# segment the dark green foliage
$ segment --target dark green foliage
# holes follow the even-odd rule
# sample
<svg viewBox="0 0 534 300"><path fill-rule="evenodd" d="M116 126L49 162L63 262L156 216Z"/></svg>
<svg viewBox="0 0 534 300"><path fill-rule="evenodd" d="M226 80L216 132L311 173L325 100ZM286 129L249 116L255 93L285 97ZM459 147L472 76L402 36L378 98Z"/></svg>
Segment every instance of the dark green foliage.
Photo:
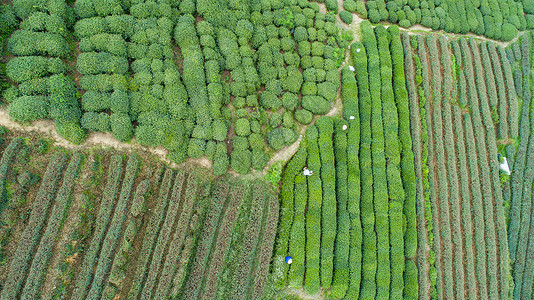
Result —
<svg viewBox="0 0 534 300"><path fill-rule="evenodd" d="M250 170L252 162L251 152L248 150L238 150L234 149L231 154L231 166L233 170L240 174L246 174L250 172Z"/></svg>
<svg viewBox="0 0 534 300"><path fill-rule="evenodd" d="M276 128L272 130L267 134L266 138L268 143L271 148L275 150L279 150L285 146L289 145L295 142L298 138L298 134L292 129L283 127L281 128Z"/></svg>
<svg viewBox="0 0 534 300"><path fill-rule="evenodd" d="M56 74L65 72L66 67L65 63L60 59L56 58L47 58L39 56L23 56L21 57L15 57L8 62L6 68L6 73L14 82L19 83L33 79L39 78L51 74Z"/></svg>
<svg viewBox="0 0 534 300"><path fill-rule="evenodd" d="M41 32L33 32L22 30L18 30L12 34L8 42L8 51L13 54L18 56L39 55L48 55L54 57L65 57L69 50L68 46L65 40L62 36L56 34Z"/></svg>
<svg viewBox="0 0 534 300"><path fill-rule="evenodd" d="M83 114L81 121L81 126L85 129L90 131L101 132L107 132L111 131L110 115L103 113L88 112Z"/></svg>
<svg viewBox="0 0 534 300"><path fill-rule="evenodd" d="M344 10L340 12L339 15L342 21L347 24L351 24L353 20L353 17L351 13L347 11Z"/></svg>
<svg viewBox="0 0 534 300"><path fill-rule="evenodd" d="M49 97L41 96L23 96L15 99L9 106L9 116L16 121L23 122L33 121L45 118L48 116L48 112L50 103Z"/></svg>
<svg viewBox="0 0 534 300"><path fill-rule="evenodd" d="M217 143L216 149L214 157L213 168L214 175L218 176L222 175L226 172L228 168L230 163L229 160L227 153L227 149L225 143Z"/></svg>
<svg viewBox="0 0 534 300"><path fill-rule="evenodd" d="M299 122L306 125L311 123L313 119L313 114L309 111L304 109L300 109L295 112L295 119Z"/></svg>
<svg viewBox="0 0 534 300"><path fill-rule="evenodd" d="M127 114L121 113L113 113L110 118L111 124L111 128L114 138L120 141L129 141L133 136L133 126L131 122L130 118Z"/></svg>
<svg viewBox="0 0 534 300"><path fill-rule="evenodd" d="M77 68L79 72L85 75L91 75L95 74L106 73L125 74L128 70L128 60L124 57L117 56L104 52L96 53L98 52L89 52L87 53L81 53L78 57L77 64Z"/></svg>
<svg viewBox="0 0 534 300"><path fill-rule="evenodd" d="M330 104L324 97L320 96L304 96L302 99L302 107L307 110L317 115L326 114L330 109Z"/></svg>
<svg viewBox="0 0 534 300"><path fill-rule="evenodd" d="M509 23L504 23L506 24L503 24L501 29L502 31L501 39L504 41L509 41L516 37L518 35L518 31L516 27L513 25Z"/></svg>

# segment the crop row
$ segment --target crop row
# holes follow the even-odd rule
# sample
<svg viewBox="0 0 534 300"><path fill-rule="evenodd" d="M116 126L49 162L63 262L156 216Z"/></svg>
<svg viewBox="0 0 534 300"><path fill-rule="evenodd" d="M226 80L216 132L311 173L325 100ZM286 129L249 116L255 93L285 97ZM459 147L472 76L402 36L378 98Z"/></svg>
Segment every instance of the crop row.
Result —
<svg viewBox="0 0 534 300"><path fill-rule="evenodd" d="M465 136L462 124L462 113L455 107L454 115L455 125L455 133L457 136L458 159L460 163L460 172L462 195L466 196L470 196L470 202L466 201L462 201L462 205L463 219L465 216L464 227L464 232L468 232L470 219L467 214L472 215L474 226L474 234L473 241L475 245L476 258L473 259L476 263L475 267L476 271L476 277L479 285L479 289L482 294L487 293L486 262L486 245L484 241L484 227L483 212L479 184L479 177L473 178L474 174L478 175L476 163L470 159L473 154L471 151L476 151L470 143L473 140L472 131L465 127ZM452 46L458 63L462 65L462 52L458 41L453 41ZM467 79L465 84L459 88L463 89L458 93L467 99L468 95L467 86ZM474 252L469 247L468 235L465 235L465 247L469 263L469 252ZM472 189L470 194L466 194L466 186L469 182L471 186L476 184L478 188ZM467 166L465 166L465 153L467 153L467 158L469 169L469 174L467 171ZM470 264L467 264L467 272L472 271ZM472 287L474 283L472 279L467 282ZM466 67L466 74L469 74L470 67ZM472 181L466 181L462 180L463 177ZM467 148L464 147L464 141L466 141Z"/></svg>
<svg viewBox="0 0 534 300"><path fill-rule="evenodd" d="M306 150L298 150L286 167L282 178L281 201L280 224L278 231L276 243L275 261L273 267L274 279L277 285L284 286L287 272L287 267L283 261L283 257L285 257L287 252L290 235L291 225L293 221L294 201L294 193L293 188L295 177L301 171L305 164L306 158Z"/></svg>
<svg viewBox="0 0 534 300"><path fill-rule="evenodd" d="M451 233L452 242L455 246L453 254L454 281L460 283L456 285L455 291L458 298L465 296L464 283L466 277L464 273L464 248L462 234L460 200L457 166L457 157L455 149L455 139L453 131L453 125L451 109L452 96L450 92L453 86L453 71L451 55L448 39L443 36L439 38L439 45L441 52L441 62L444 69L443 84L443 98L441 102L441 108L443 131L443 140L446 158L446 168L449 191L449 196L448 200L451 219Z"/></svg>
<svg viewBox="0 0 534 300"><path fill-rule="evenodd" d="M531 290L531 282L525 282L524 280L529 278L527 264L530 230L530 224L525 220L530 220L532 212L532 204L530 200L531 196L529 192L532 186L533 173L532 152L534 145L532 139L529 135L532 129L533 119L531 105L530 81L531 77L530 72L525 72L531 68L531 58L532 40L529 34L522 36L521 43L521 66L523 70L523 105L521 123L521 127L519 131L521 141L515 158L512 181L512 208L510 212L510 253L513 265L513 273L514 283L517 288L514 289L514 298L519 298L524 297L523 291Z"/></svg>
<svg viewBox="0 0 534 300"><path fill-rule="evenodd" d="M507 88L508 110L509 110L508 115L509 130L509 134L511 138L517 138L518 134L519 118L518 99L514 89L511 88L514 84L513 74L511 68L510 62L505 58L504 48L498 46L498 51L500 59L502 64L504 76L505 84Z"/></svg>
<svg viewBox="0 0 534 300"><path fill-rule="evenodd" d="M429 174L423 177L423 183L425 191L425 218L427 221L427 227L430 223L432 228L428 230L429 244L433 245L434 255L430 252L429 260L430 268L429 272L432 287L431 296L437 297L438 294L442 294L443 284L441 262L441 239L438 238L434 239L434 233L440 233L439 211L436 205L436 200L437 196L433 189L436 175L433 161L434 149L432 146L434 143L434 137L432 133L432 119L430 115L431 110L430 105L430 97L431 93L430 88L430 79L426 46L424 38L418 34L417 38L418 50L415 62L418 69L417 73L421 72L420 76L421 84L419 88L419 101L421 118L423 149L422 159L423 169L423 174ZM441 236L436 234L436 237Z"/></svg>
<svg viewBox="0 0 534 300"><path fill-rule="evenodd" d="M349 285L350 272L349 268L350 242L350 220L347 208L348 198L348 177L347 154L347 131L342 129L347 126L348 122L339 118L334 124L334 128L335 132L334 137L335 171L335 178L337 209L337 230L334 251L334 275L332 285L332 295L337 298L344 298ZM347 74L353 79L355 78L351 73ZM355 81L351 80L354 85L356 85Z"/></svg>
<svg viewBox="0 0 534 300"><path fill-rule="evenodd" d="M389 42L391 35L398 35L398 29L395 33L394 26L388 33L380 27L377 31L379 51L380 55L382 88L382 116L384 132L385 152L387 162L386 167L388 194L390 202L397 202L399 206L392 206L401 210L400 215L401 219L405 195L401 175L400 165L401 157L400 153L401 143L399 139L399 121L392 84L393 78L393 69ZM404 224L397 221L398 215L389 215L390 221L390 240L391 280L391 288L390 286L391 297L396 298L402 297L402 292L404 288L403 274L404 272L404 240L403 238ZM399 236L399 229L401 233Z"/></svg>
<svg viewBox="0 0 534 300"><path fill-rule="evenodd" d="M498 100L498 109L499 122L495 125L498 126L497 133L499 138L504 139L508 138L508 112L508 105L511 101L515 101L515 98L507 98L507 92L505 86L503 71L503 65L501 65L501 60L497 52L496 44L492 43L484 43L480 45L482 52L486 47L493 70L493 75L495 78L496 92L496 96Z"/></svg>
<svg viewBox="0 0 534 300"><path fill-rule="evenodd" d="M321 208L323 199L321 177L312 175L308 180L308 208L306 216L306 259L305 288L306 292L312 295L318 292L320 288L320 275L321 231ZM318 143L317 143L319 134L316 126L312 125L307 128L306 135L308 146L308 156L307 165L309 169L316 172L321 169L321 163Z"/></svg>
<svg viewBox="0 0 534 300"><path fill-rule="evenodd" d="M231 240L231 236L234 230L237 218L243 202L248 192L246 187L236 186L229 193L229 203L220 222L220 227L217 232L216 240L213 243L213 248L210 254L211 258L207 266L208 271L205 275L204 289L200 292L201 298L210 299L215 295L218 285L219 274L221 273L225 259L224 258ZM242 275L246 277L246 273Z"/></svg>
<svg viewBox="0 0 534 300"><path fill-rule="evenodd" d="M184 294L188 298L197 297L201 289L203 279L205 275L206 266L209 262L209 256L214 243L219 227L220 221L225 212L225 204L227 201L229 190L229 183L225 182L223 183L218 183L215 189L213 197L208 214L205 219L201 235L199 238L195 256L191 268L188 281L185 283Z"/></svg>
<svg viewBox="0 0 534 300"><path fill-rule="evenodd" d="M128 260L131 255L133 247L133 241L141 226L141 222L137 218L142 212L144 210L146 198L150 190L150 180L143 180L137 185L130 208L130 212L125 230L118 248L117 252L114 257L109 277L109 282L119 287L121 287L125 275L126 267Z"/></svg>
<svg viewBox="0 0 534 300"><path fill-rule="evenodd" d="M406 258L413 258L416 254L417 245L416 212L416 185L414 161L414 155L412 149L412 138L410 132L410 114L408 94L406 86L404 66L404 56L400 37L400 33L396 26L388 28L391 38L391 42L390 47L393 70L393 87L395 95L395 100L398 112L398 117L399 127L398 131L401 148L401 159L400 164L401 172L401 176L405 194L404 205L404 214L406 217L406 231L404 235L404 254Z"/></svg>
<svg viewBox="0 0 534 300"><path fill-rule="evenodd" d="M180 256L175 267L176 271L173 278L171 278L171 283L169 287L169 297L176 298L179 294L181 288L186 274L186 270L189 263L194 258L191 258L191 254L198 238L200 236L199 229L202 224L199 220L199 215L195 214L191 217L189 225L190 230L189 230L183 242L184 246L180 254Z"/></svg>
<svg viewBox="0 0 534 300"><path fill-rule="evenodd" d="M380 58L377 46L377 39L373 30L369 23L365 23L366 26L362 26L362 40L366 49L368 59L369 87L371 95L371 133L372 135L371 146L373 184L373 199L375 219L375 228L377 240L376 247L377 252L376 267L376 279L373 279L373 287L376 283L376 297L380 298L389 297L390 287L391 269L389 255L389 225L387 177L386 167L385 144L382 113L381 82ZM363 267L362 297L368 297L364 292L366 288L365 284L366 280L371 281L371 277L365 275L375 273L374 269L370 272ZM374 295L375 291L368 290ZM382 26L378 29L384 29ZM379 37L382 39L386 37Z"/></svg>
<svg viewBox="0 0 534 300"><path fill-rule="evenodd" d="M360 170L360 167L367 167L368 162L360 161L360 155L366 154L368 159L370 159L369 143L370 137L366 140L367 144L363 144L364 138L364 133L370 135L370 129L362 123L366 119L362 114L362 110L367 108L363 105L370 105L367 71L367 61L365 49L362 44L357 42L351 46L351 55L355 63L355 67L362 71L356 73L357 77L357 82L353 74L342 73L343 85L352 86L352 92L345 97L352 97L352 101L356 102L354 109L354 120L350 120L350 114L347 138L347 190L348 188L347 211L349 213L350 223L349 278L349 286L345 297L357 299L360 291L362 263L362 248L363 242L362 227L362 223L360 211L360 195L362 205L364 200L363 195L366 194L372 198L369 194L369 189L361 189L361 184L372 184L372 178L367 177L367 182L363 183L364 173L369 175L369 168ZM360 152L360 138L362 143ZM362 122L361 131L360 130L360 122ZM369 119L369 115L367 115L367 122ZM364 73L360 77L359 73Z"/></svg>
<svg viewBox="0 0 534 300"><path fill-rule="evenodd" d="M172 241L170 244L169 252L165 258L165 263L163 267L155 293L155 297L158 298L167 297L169 290L176 267L176 263L184 252L180 252L182 245L188 234L188 228L190 225L190 220L192 219L194 203L198 200L197 196L198 190L197 176L192 172L187 179L187 184L183 195L184 199L182 205L178 220L176 222L176 227L174 231L174 236Z"/></svg>
<svg viewBox="0 0 534 300"><path fill-rule="evenodd" d="M376 275L376 249L375 216L373 208L373 188L373 177L371 165L371 143L372 139L371 132L371 106L372 104L369 86L369 77L366 50L361 42L355 42L351 47L353 57L355 58L355 68L359 70L356 74L356 80L358 84L358 95L360 122L360 146L359 167L361 179L360 183L362 187L368 187L361 189L360 208L360 215L356 207L358 204L357 198L349 197L348 209L351 220L351 236L357 235L356 230L358 230L356 217L359 215L361 220L362 236L361 271L361 277L355 274L357 271L355 264L358 263L351 260L351 278L355 278L354 285L351 284L348 295L353 295L359 297L363 297L374 298L376 291L375 277ZM358 258L358 253L355 253L355 258Z"/></svg>
<svg viewBox="0 0 534 300"><path fill-rule="evenodd" d="M294 209L295 211L293 223L291 229L289 248L289 253L292 257L294 262L291 266L288 275L288 286L294 288L301 288L304 282L305 266L305 259L306 253L305 249L306 245L306 232L305 228L306 222L306 217L305 210L308 198L307 181L305 175L300 174L295 177L294 184ZM300 155L306 156L306 148L302 148L297 150L304 153Z"/></svg>
<svg viewBox="0 0 534 300"><path fill-rule="evenodd" d="M114 209L113 216L111 220L99 254L97 267L93 274L93 280L87 296L90 299L96 299L100 298L106 277L112 265L113 254L120 240L123 226L128 216L127 207L129 203L131 194L141 161L139 157L135 155L131 155L127 163L125 174L121 184L121 189L117 203Z"/></svg>
<svg viewBox="0 0 534 300"><path fill-rule="evenodd" d="M5 149L0 160L0 207L3 209L6 204L8 200L7 195L6 183L7 175L9 171L13 160L18 151L19 147L23 144L23 140L20 138L14 138Z"/></svg>
<svg viewBox="0 0 534 300"><path fill-rule="evenodd" d="M164 176L159 188L158 204L154 211L146 228L145 234L143 238L142 246L137 260L135 272L136 274L128 293L128 297L136 297L141 292L149 264L149 259L153 251L154 245L156 241L169 205L169 199L171 191L174 174L174 170L168 169L165 172Z"/></svg>
<svg viewBox="0 0 534 300"><path fill-rule="evenodd" d="M491 103L490 104L484 96L480 102L481 110L482 123L486 130L486 150L488 154L487 160L482 160L484 164L483 169L489 177L489 185L492 186L493 194L493 202L487 204L490 208L494 208L495 225L495 229L497 236L496 240L497 244L496 248L498 255L499 296L502 298L507 298L509 289L508 279L510 276L509 263L507 258L509 255L508 245L506 241L506 225L503 204L503 200L499 170L496 158L498 154L496 143L496 136L493 122L492 121L492 113L490 109ZM479 57L478 48L474 40L470 40L470 44L474 54ZM480 63L477 58L477 65L480 69Z"/></svg>
<svg viewBox="0 0 534 300"><path fill-rule="evenodd" d="M481 189L483 200L485 227L485 234L488 259L487 267L488 279L488 290L490 297L498 292L497 271L497 251L494 220L492 187L491 187L487 150L484 133L484 127L481 118L481 113L478 102L487 103L487 98L485 89L478 86L484 84L481 77L483 73L481 69L480 58L475 47L469 45L465 39L460 39L460 45L462 50L468 58L465 62L467 72L469 103L476 146L479 165ZM477 88L475 91L475 83L472 79L476 79L476 84ZM473 51L473 56L471 56L470 49L471 47ZM471 61L473 61L475 68L472 68Z"/></svg>
<svg viewBox="0 0 534 300"><path fill-rule="evenodd" d="M260 232L268 217L268 215L263 213L267 208L267 204L265 194L265 190L260 184L252 186L252 198L248 222L248 226L246 230L245 235L242 241L242 247L240 260L238 263L237 272L234 274L232 297L236 299L244 299L247 295L250 288L252 271L256 253L259 253L258 246L261 245L260 236ZM209 287L208 282L205 287ZM208 294L204 294L206 297Z"/></svg>
<svg viewBox="0 0 534 300"><path fill-rule="evenodd" d="M21 236L11 262L7 276L0 295L0 299L15 299L18 295L24 283L24 279L30 266L30 262L33 256L33 251L40 241L41 235L41 230L46 221L47 216L55 196L57 187L67 161L66 153L59 152L52 157L49 163L45 173L42 179L42 183L32 204L32 210L27 224Z"/></svg>
<svg viewBox="0 0 534 300"><path fill-rule="evenodd" d="M334 267L333 263L334 259L334 245L337 229L336 215L337 216L336 190L335 179L336 173L334 157L334 152L332 139L334 132L332 117L320 117L315 123L319 132L318 141L321 163L320 173L322 184L323 195L321 212L322 214L322 220L329 220L321 225L321 256L320 266L321 286L326 289L331 287Z"/></svg>
<svg viewBox="0 0 534 300"><path fill-rule="evenodd" d="M448 200L449 196L446 169L446 164L445 151L443 143L443 128L441 110L442 95L440 69L437 44L435 36L429 36L427 40L427 45L430 54L429 57L432 75L432 88L433 98L431 110L432 114L432 130L434 138L434 155L436 172L436 176L438 187L438 195L436 203L439 209L440 220L442 224L440 228L443 242L443 254L441 257L442 261L443 273L444 293L445 297L454 297L453 292L453 266L452 262L453 256L453 246L451 236L451 231L450 216Z"/></svg>
<svg viewBox="0 0 534 300"><path fill-rule="evenodd" d="M473 276L466 276L467 282L467 292L470 297L476 297L477 281L478 276L474 276L475 272L475 258L476 240L472 239L477 237L476 233L473 229L473 219L480 218L480 215L472 217L477 211L471 207L470 181L467 164L467 158L465 144L465 138L462 123L462 114L461 109L457 106L453 106L453 129L456 140L455 149L456 147L457 158L458 164L461 201L461 207L462 227L464 232L463 239L463 243L465 254L465 274L473 274Z"/></svg>
<svg viewBox="0 0 534 300"><path fill-rule="evenodd" d="M425 160L423 163L422 150L423 146L422 135L426 134L426 128L421 121L420 109L417 96L417 87L415 81L415 76L416 72L414 67L413 52L410 42L410 37L406 34L402 34L402 45L404 49L404 66L394 64L394 72L398 72L398 67L402 68L406 75L406 80L407 104L398 103L399 111L399 115L405 114L405 109L409 109L409 124L411 124L411 136L403 138L403 153L406 146L411 142L413 147L413 152L409 151L411 157L403 155L402 164L413 164L413 168L414 172L410 174L403 165L402 167L403 173L403 179L405 183L406 198L404 211L407 219L407 232L405 235L405 256L409 258L413 250L408 251L409 248L408 243L416 243L416 250L419 257L417 260L417 266L411 260L407 260L405 266L405 297L411 299L416 299L419 295L424 298L430 296L430 283L426 265L430 266L426 251L423 246L426 242L426 236L430 237L431 233L427 226L431 226L431 222L425 222L425 203L423 177L422 168L427 165ZM414 200L417 202L415 221L419 226L410 229L409 209L414 209L406 207ZM416 230L415 235L416 241L408 242L408 230ZM408 275L419 275L419 283L416 279L408 277ZM392 58L394 62L401 57L392 54ZM432 249L433 243L429 238L428 244L430 249ZM396 36L392 40L392 47L396 42ZM411 178L413 178L413 187L410 187ZM403 125L398 130L402 132ZM419 274L416 272L419 267ZM420 292L418 286L421 286ZM409 104L409 108L405 106Z"/></svg>
<svg viewBox="0 0 534 300"><path fill-rule="evenodd" d="M141 297L147 299L151 297L158 278L158 274L160 273L160 267L165 259L164 254L168 244L171 241L172 233L176 219L180 211L180 207L183 199L182 194L182 190L185 184L186 176L185 172L177 172L174 181L174 185L170 197L168 206L165 217L156 241L149 266L147 271L146 280L141 291Z"/></svg>
<svg viewBox="0 0 534 300"><path fill-rule="evenodd" d="M523 217L521 211L523 195L523 185L529 139L531 133L530 122L530 113L528 109L522 109L521 118L521 122L519 130L519 138L521 139L514 159L513 172L511 179L511 203L509 217L510 220L508 229L509 235L509 247L511 262L515 264L517 251L519 233L522 222L521 221ZM530 59L529 61L530 52L527 42L523 48L525 51L521 54L527 57L523 60L522 60L524 67L530 67ZM522 95L523 97L523 107L530 107L531 98L530 93L526 93ZM523 82L518 82L515 87L522 86ZM525 83L530 81L530 77L526 77ZM526 40L523 36L522 43ZM526 75L529 76L528 72Z"/></svg>
<svg viewBox="0 0 534 300"><path fill-rule="evenodd" d="M258 261L252 273L251 280L253 280L247 298L254 299L259 299L261 296L267 282L268 271L269 271L270 258L272 254L274 241L276 234L276 228L278 223L279 211L279 202L277 198L272 195L269 195L266 200L269 204L269 210L265 212L268 218L263 230L263 235L260 239L264 242L261 243L261 249L258 254Z"/></svg>
<svg viewBox="0 0 534 300"><path fill-rule="evenodd" d="M84 256L80 271L76 277L76 284L72 295L76 298L84 298L90 286L93 278L93 268L97 261L98 255L109 224L115 200L117 196L119 189L122 172L123 157L119 155L113 155L109 165L107 183L104 191L97 218L95 222L96 226L93 233L89 247Z"/></svg>
<svg viewBox="0 0 534 300"><path fill-rule="evenodd" d="M81 163L84 157L78 153L73 155L64 175L63 183L58 192L55 203L50 214L47 225L42 238L36 251L30 267L29 272L22 294L21 298L31 298L38 297L39 293L45 274L46 268L52 255L52 250L55 242L67 215L72 192L78 176Z"/></svg>

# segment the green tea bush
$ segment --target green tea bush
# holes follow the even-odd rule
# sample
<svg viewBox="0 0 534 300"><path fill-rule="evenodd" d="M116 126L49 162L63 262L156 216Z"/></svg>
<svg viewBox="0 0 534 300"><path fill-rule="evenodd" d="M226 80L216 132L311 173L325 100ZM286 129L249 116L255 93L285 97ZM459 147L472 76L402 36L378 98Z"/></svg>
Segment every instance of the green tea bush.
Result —
<svg viewBox="0 0 534 300"><path fill-rule="evenodd" d="M9 106L9 115L13 120L21 122L27 122L42 119L47 117L50 104L50 100L49 97L43 96L23 96L15 99Z"/></svg>
<svg viewBox="0 0 534 300"><path fill-rule="evenodd" d="M6 70L7 75L15 82L20 83L33 79L39 78L48 75L62 73L66 70L66 65L60 58L47 58L39 56L23 56L21 57L16 57L12 59L7 63Z"/></svg>
<svg viewBox="0 0 534 300"><path fill-rule="evenodd" d="M42 32L33 32L22 30L18 30L12 34L8 42L8 51L13 54L19 56L42 55L48 55L54 57L65 57L69 51L68 45L63 37L57 34Z"/></svg>

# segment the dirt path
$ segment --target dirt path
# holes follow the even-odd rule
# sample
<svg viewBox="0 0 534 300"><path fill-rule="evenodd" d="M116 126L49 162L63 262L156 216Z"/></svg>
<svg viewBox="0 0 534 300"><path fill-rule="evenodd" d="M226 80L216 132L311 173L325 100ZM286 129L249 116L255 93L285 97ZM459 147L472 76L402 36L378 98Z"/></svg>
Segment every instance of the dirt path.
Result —
<svg viewBox="0 0 534 300"><path fill-rule="evenodd" d="M33 122L29 125L24 126L10 119L6 108L0 108L0 125L4 126L9 129L32 133L42 134L48 138L52 139L55 146L63 147L69 149L76 149L96 147L100 146L114 148L118 150L129 151L145 151L157 156L162 160L169 164L174 168L179 167L180 164L177 164L167 159L168 150L162 147L147 147L135 143L135 139L128 143L117 141L119 140L114 139L111 133L91 133L81 145L76 145L66 140L58 134L54 124L52 120L41 120ZM207 168L211 168L211 161L204 157L199 159L189 159L188 162L192 162Z"/></svg>

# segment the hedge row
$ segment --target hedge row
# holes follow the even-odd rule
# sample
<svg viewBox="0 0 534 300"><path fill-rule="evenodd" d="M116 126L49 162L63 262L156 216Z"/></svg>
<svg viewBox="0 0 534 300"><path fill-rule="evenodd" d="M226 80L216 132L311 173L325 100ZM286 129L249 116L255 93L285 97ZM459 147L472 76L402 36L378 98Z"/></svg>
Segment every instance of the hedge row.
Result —
<svg viewBox="0 0 534 300"><path fill-rule="evenodd" d="M135 191L130 208L130 215L129 213L127 224L116 254L115 254L109 276L109 282L120 288L122 286L124 278L125 280L126 266L131 258L133 247L133 241L136 235L141 228L141 223L139 220L140 215L145 209L145 202L149 192L150 192L150 181L146 179L138 184Z"/></svg>
<svg viewBox="0 0 534 300"><path fill-rule="evenodd" d="M221 218L219 231L218 229L216 240L213 241L213 248L210 254L211 258L206 267L209 271L204 277L205 277L202 289L199 293L200 297L211 299L216 293L218 286L219 276L222 271L223 265L225 261L225 255L228 249L236 223L237 218L245 197L247 197L249 192L247 187L239 186L233 186L232 190L229 193L229 202L223 216ZM242 275L245 277L246 273Z"/></svg>
<svg viewBox="0 0 534 300"><path fill-rule="evenodd" d="M30 267L27 279L21 295L22 298L31 298L38 297L41 287L43 283L46 269L52 255L53 247L67 215L72 192L78 176L81 163L84 158L83 154L75 153L71 159L64 174L63 183L58 192L55 203L50 214L47 225L42 238L36 251Z"/></svg>
<svg viewBox="0 0 534 300"><path fill-rule="evenodd" d="M183 172L177 172L170 197L168 206L165 217L152 252L151 260L147 271L146 280L141 291L141 298L149 298L151 297L160 272L160 267L165 259L164 254L166 248L171 239L172 233L177 215L180 210L180 207L183 200L181 196L184 186L186 178L186 174Z"/></svg>
<svg viewBox="0 0 534 300"><path fill-rule="evenodd" d="M351 280L351 285L347 296L374 298L376 291L375 277L376 275L376 249L375 216L373 208L373 189L369 188L364 188L355 190L354 195L349 195L349 201L348 208L351 220L351 237L357 237L354 241L357 245L359 226L360 224L362 229L362 236L361 241L363 246L360 256L358 251L351 251ZM361 42L356 42L351 45L351 53L355 62L355 69L359 70L356 74L356 80L358 84L359 121L360 137L359 166L362 187L371 187L373 184L373 177L371 165L371 143L372 139L371 126L371 96L369 86L369 81L366 50ZM349 180L349 186L356 187L356 176L353 180ZM361 260L361 278L357 273L359 269L357 265ZM357 200L360 195L360 204L361 212L357 209L358 204ZM361 215L361 224L355 218ZM352 123L351 128L358 125ZM373 30L367 27L366 30Z"/></svg>
<svg viewBox="0 0 534 300"><path fill-rule="evenodd" d="M269 204L269 212L265 215L269 216L263 230L263 236L259 239L263 241L258 258L258 262L253 272L253 276L250 277L255 279L251 284L251 288L246 298L258 299L261 297L264 288L266 284L270 261L274 244L274 240L276 235L276 229L279 215L278 214L279 208L278 203L279 203L277 198L271 195L266 200Z"/></svg>
<svg viewBox="0 0 534 300"><path fill-rule="evenodd" d="M181 247L188 235L188 227L195 228L190 223L192 220L194 204L198 200L197 196L198 192L198 179L195 173L191 173L187 179L187 184L185 189L184 198L178 220L176 222L176 226L173 239L170 245L175 245L170 247L166 257L165 256L165 261L155 292L155 297L158 298L167 297L172 282L173 276L176 270L180 255L183 256L185 250L180 251Z"/></svg>
<svg viewBox="0 0 534 300"><path fill-rule="evenodd" d="M335 120L334 127L335 132L334 137L335 171L335 180L337 207L337 231L334 252L334 275L332 285L332 295L337 298L343 298L349 286L350 271L349 267L350 245L350 230L351 224L347 206L349 198L348 185L348 178L347 149L348 145L347 138L347 131L342 128L348 126L348 122L341 119ZM353 79L353 74L348 74ZM352 80L354 85L357 84Z"/></svg>
<svg viewBox="0 0 534 300"><path fill-rule="evenodd" d="M122 229L125 222L128 216L127 208L131 193L134 185L134 181L137 175L141 161L139 157L135 155L129 157L126 167L125 175L122 181L120 193L118 197L118 201L115 207L113 216L110 222L106 235L102 244L102 248L98 257L97 267L93 274L93 279L87 297L93 299L100 299L106 277L112 265L113 254L120 240Z"/></svg>
<svg viewBox="0 0 534 300"><path fill-rule="evenodd" d="M147 225L140 252L137 261L135 269L135 277L128 293L129 297L136 297L141 292L147 271L150 262L148 261L153 251L153 246L157 239L166 213L171 192L171 188L173 183L174 171L168 168L165 172L164 176L159 188L158 204L150 218L149 222Z"/></svg>
<svg viewBox="0 0 534 300"><path fill-rule="evenodd" d="M183 293L189 298L196 297L201 290L206 269L206 266L209 262L210 251L215 241L215 234L220 224L221 214L225 214L225 204L228 200L227 197L229 186L229 182L220 182L215 187L213 198L208 214L205 219L201 235L197 245L196 254L192 263L188 279L185 285Z"/></svg>
<svg viewBox="0 0 534 300"><path fill-rule="evenodd" d="M448 39L444 36L439 38L439 48L441 51L441 63L444 69L443 78L443 98L441 104L441 108L443 131L443 142L445 150L446 169L449 191L449 196L448 200L451 219L451 224L452 242L454 245L453 261L454 279L457 283L455 291L457 296L463 297L465 293L464 287L465 277L463 265L464 263L464 250L461 220L460 199L457 167L457 157L454 149L455 143L455 138L453 132L453 125L451 109L451 103L453 99L451 92L453 85L453 68L450 48Z"/></svg>
<svg viewBox="0 0 534 300"><path fill-rule="evenodd" d="M328 117L320 117L315 123L319 132L318 141L321 163L320 173L322 184L322 188L323 192L321 214L322 212L322 220L330 220L327 222L323 222L321 226L321 267L320 272L322 288L330 288L332 281L334 266L334 243L336 238L337 228L336 218L337 214L336 189L335 181L336 175L333 143L332 138L334 134L334 126L332 118Z"/></svg>
<svg viewBox="0 0 534 300"><path fill-rule="evenodd" d="M267 204L265 194L265 188L260 184L254 184L252 187L252 196L249 216L247 220L248 224L242 243L241 256L233 278L232 287L233 285L232 293L233 297L241 299L245 298L251 288L251 274L256 253L259 253L258 246L260 246L261 242L259 238L261 229L267 221L268 217L264 212L267 208ZM237 230L233 232L236 234Z"/></svg>
<svg viewBox="0 0 534 300"><path fill-rule="evenodd" d="M18 295L23 286L26 274L30 266L30 262L33 256L33 250L38 244L41 238L41 230L46 221L46 218L55 196L57 187L67 161L67 155L63 152L58 152L53 156L48 165L45 173L42 179L42 183L32 204L32 208L27 225L26 225L18 243L12 260L0 295L0 299L15 299Z"/></svg>
<svg viewBox="0 0 534 300"><path fill-rule="evenodd" d="M306 260L305 289L308 294L312 295L317 293L320 288L320 275L321 231L321 209L323 198L321 177L313 174L308 180L308 210L306 216ZM308 158L307 165L309 169L315 172L320 172L321 168L321 164L318 140L319 134L316 125L310 125L306 131ZM282 260L283 256L278 259Z"/></svg>
<svg viewBox="0 0 534 300"><path fill-rule="evenodd" d="M499 56L497 52L496 45L489 42L481 44L481 48L486 47L491 61L491 65L493 69L493 75L495 78L497 92L496 96L498 100L498 107L497 109L499 117L499 121L496 125L498 129L497 130L497 134L498 138L503 139L508 139L508 103L513 100L507 97L507 92L505 86L503 71L503 67Z"/></svg>
<svg viewBox="0 0 534 300"><path fill-rule="evenodd" d="M291 224L293 223L294 205L294 188L295 176L301 172L306 162L306 149L299 149L285 168L282 178L281 200L280 223L277 236L276 245L276 250L275 254L277 258L274 262L273 268L274 280L277 286L282 287L286 285L286 276L288 268L284 262L283 259L287 254L291 228Z"/></svg>
<svg viewBox="0 0 534 300"><path fill-rule="evenodd" d="M95 222L96 226L88 249L84 256L83 262L76 278L75 286L72 295L76 298L81 298L85 297L93 279L93 267L98 261L98 256L104 239L106 234L106 230L109 226L114 203L118 193L119 189L122 172L123 157L119 155L113 155L110 161L108 172L107 182L100 205L100 208Z"/></svg>

